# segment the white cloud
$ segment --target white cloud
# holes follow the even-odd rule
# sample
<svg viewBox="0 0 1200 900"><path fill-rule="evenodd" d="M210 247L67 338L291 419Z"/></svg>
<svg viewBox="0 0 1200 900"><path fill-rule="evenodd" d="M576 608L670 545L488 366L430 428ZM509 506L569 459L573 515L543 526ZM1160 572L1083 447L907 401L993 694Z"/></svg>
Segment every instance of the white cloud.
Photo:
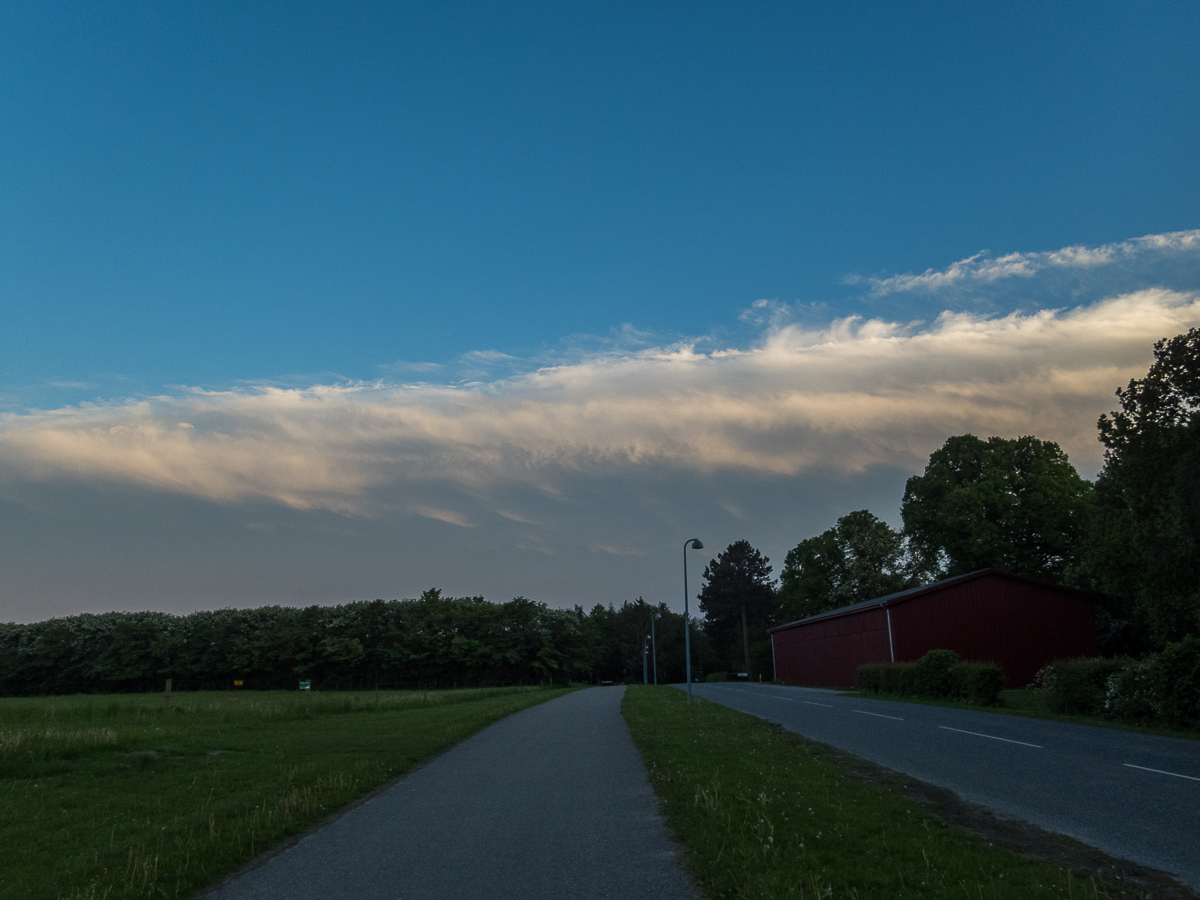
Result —
<svg viewBox="0 0 1200 900"><path fill-rule="evenodd" d="M1165 255L1200 254L1200 229L1147 236L1095 247L1073 246L1050 252L1012 253L993 258L984 251L959 261L940 271L931 269L919 274L903 274L880 278L863 278L856 276L847 280L851 283L865 281L871 285L871 295L878 296L900 292L934 292L954 287L979 286L1014 277L1029 278L1047 269L1086 269L1130 261L1149 255L1160 261Z"/></svg>
<svg viewBox="0 0 1200 900"><path fill-rule="evenodd" d="M422 505L417 507L415 511L421 516L465 528L476 527L463 516L453 512Z"/></svg>
<svg viewBox="0 0 1200 900"><path fill-rule="evenodd" d="M1080 307L988 317L948 311L928 325L847 317L813 330L773 317L753 346L701 352L695 342L628 351L610 350L503 379L458 386L377 382L215 392L191 391L134 402L86 406L0 417L0 459L12 478L129 484L226 503L266 500L292 507L363 515L394 508L467 528L494 514L518 523L540 518L500 497L514 485L560 501L574 473L608 476L657 466L703 473L732 471L775 479L819 471L857 474L881 465L919 470L930 452L952 433L1031 434L1059 441L1085 472L1099 465L1094 421L1114 405L1113 390L1146 371L1153 342L1200 325L1200 294L1149 288Z"/></svg>

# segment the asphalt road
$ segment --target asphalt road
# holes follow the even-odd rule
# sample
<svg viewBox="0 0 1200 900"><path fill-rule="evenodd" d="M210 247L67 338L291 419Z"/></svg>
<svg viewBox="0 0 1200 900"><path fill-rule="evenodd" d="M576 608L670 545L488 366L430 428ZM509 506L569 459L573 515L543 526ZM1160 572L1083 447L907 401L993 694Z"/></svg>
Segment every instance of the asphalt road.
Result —
<svg viewBox="0 0 1200 900"><path fill-rule="evenodd" d="M992 713L840 696L834 691L766 685L730 684L694 684L695 695L779 724L786 729L952 791L1003 816L1022 820L1072 837L1113 855L1174 874L1192 887L1200 888L1200 742Z"/></svg>
<svg viewBox="0 0 1200 900"><path fill-rule="evenodd" d="M352 900L481 897L516 900L653 897L663 900L697 900L657 809L657 802L619 709L623 687L584 689L527 709L490 726L401 780L397 784L209 895L212 900L305 900Z"/></svg>

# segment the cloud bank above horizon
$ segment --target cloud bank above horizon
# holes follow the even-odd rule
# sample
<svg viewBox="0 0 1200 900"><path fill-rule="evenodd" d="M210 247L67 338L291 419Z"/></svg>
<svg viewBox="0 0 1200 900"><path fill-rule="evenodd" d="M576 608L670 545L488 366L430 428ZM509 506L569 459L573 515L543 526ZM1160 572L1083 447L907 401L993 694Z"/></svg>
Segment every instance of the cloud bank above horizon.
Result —
<svg viewBox="0 0 1200 900"><path fill-rule="evenodd" d="M882 467L920 472L930 452L952 434L1036 435L1060 443L1084 475L1094 475L1101 462L1095 419L1115 405L1114 390L1147 371L1154 342L1200 325L1200 292L1162 287L1147 275L1141 288L1085 302L991 314L948 309L929 321L894 321L851 314L816 327L798 322L793 307L763 300L754 305L760 329L745 346L723 346L706 336L656 346L643 336L522 372L452 384L387 380L289 388L263 385L220 391L190 389L154 397L0 416L0 488L6 482L73 482L132 486L225 504L256 502L363 517L399 512L470 528L492 514L519 523L533 520L532 512L512 505L513 488L552 499L568 495L575 476L621 479L624 473L662 471L709 477L725 472L771 480L826 473L852 477ZM963 260L939 272L871 280L870 293L941 289L1008 279L1024 286L1066 266L1100 271L1136 260L1139 270L1153 270L1153 261L1200 258L1200 231L1146 237L1103 247Z"/></svg>

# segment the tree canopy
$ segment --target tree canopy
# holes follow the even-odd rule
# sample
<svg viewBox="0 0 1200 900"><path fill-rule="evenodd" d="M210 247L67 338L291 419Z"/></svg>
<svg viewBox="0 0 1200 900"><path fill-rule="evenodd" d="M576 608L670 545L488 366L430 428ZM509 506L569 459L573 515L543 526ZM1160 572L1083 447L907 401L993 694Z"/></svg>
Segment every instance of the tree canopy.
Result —
<svg viewBox="0 0 1200 900"><path fill-rule="evenodd" d="M788 553L781 573L779 593L780 616L787 620L799 619L845 605L894 592L908 586L913 577L906 569L904 536L866 510L858 510L838 519L836 526L816 536L803 541Z"/></svg>
<svg viewBox="0 0 1200 900"><path fill-rule="evenodd" d="M167 677L177 690L232 689L235 679L248 689L295 689L301 679L320 689L476 686L480 685L642 679L642 643L655 613L659 674L662 682L684 679L683 615L638 599L618 607L598 605L590 612L556 609L522 598L496 604L479 597L451 598L432 588L416 600L358 602L338 606L280 607L205 611L179 616L151 612L88 614L27 624L0 623L0 695L16 695L161 690ZM692 635L693 667L700 675L719 666L703 633Z"/></svg>
<svg viewBox="0 0 1200 900"><path fill-rule="evenodd" d="M1092 498L1092 485L1080 477L1058 444L1028 436L1012 439L992 437L986 441L969 434L951 437L932 455L923 475L908 479L901 509L906 535L925 566L950 576L989 567L1058 581L1076 556Z"/></svg>
<svg viewBox="0 0 1200 900"><path fill-rule="evenodd" d="M1200 328L1154 344L1154 362L1147 375L1116 391L1122 410L1101 417L1097 426L1106 451L1105 466L1096 484L1096 510L1088 534L1082 567L1084 581L1120 600L1123 610L1156 647L1200 630Z"/></svg>
<svg viewBox="0 0 1200 900"><path fill-rule="evenodd" d="M705 583L698 597L705 616L705 628L720 652L727 654L730 661L736 657L733 651L740 633L745 671L750 672L750 631L764 629L773 622L774 594L769 559L743 539L733 543L710 562L704 573Z"/></svg>

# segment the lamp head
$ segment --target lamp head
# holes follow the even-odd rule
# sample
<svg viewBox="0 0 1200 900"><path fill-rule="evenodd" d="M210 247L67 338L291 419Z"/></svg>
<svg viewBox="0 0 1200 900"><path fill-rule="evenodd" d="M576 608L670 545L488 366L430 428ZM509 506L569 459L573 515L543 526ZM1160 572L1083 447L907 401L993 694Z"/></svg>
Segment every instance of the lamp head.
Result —
<svg viewBox="0 0 1200 900"><path fill-rule="evenodd" d="M692 549L703 549L703 543L698 539L693 539L687 544Z"/></svg>

